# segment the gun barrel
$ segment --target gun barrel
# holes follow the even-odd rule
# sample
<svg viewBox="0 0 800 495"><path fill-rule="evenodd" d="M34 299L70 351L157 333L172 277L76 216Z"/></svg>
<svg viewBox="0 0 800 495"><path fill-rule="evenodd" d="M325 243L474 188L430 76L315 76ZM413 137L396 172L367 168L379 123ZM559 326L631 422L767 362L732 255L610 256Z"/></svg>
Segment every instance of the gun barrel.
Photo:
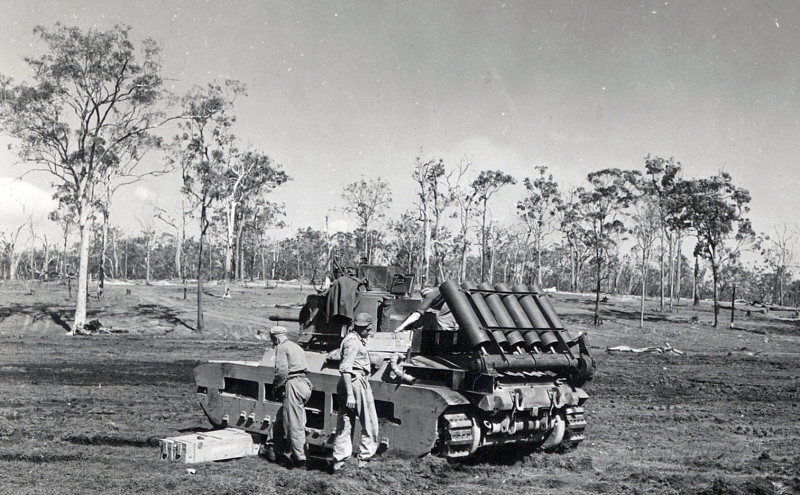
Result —
<svg viewBox="0 0 800 495"><path fill-rule="evenodd" d="M278 322L281 321L296 322L300 322L300 318L295 316L270 315L269 318L270 321L274 321Z"/></svg>

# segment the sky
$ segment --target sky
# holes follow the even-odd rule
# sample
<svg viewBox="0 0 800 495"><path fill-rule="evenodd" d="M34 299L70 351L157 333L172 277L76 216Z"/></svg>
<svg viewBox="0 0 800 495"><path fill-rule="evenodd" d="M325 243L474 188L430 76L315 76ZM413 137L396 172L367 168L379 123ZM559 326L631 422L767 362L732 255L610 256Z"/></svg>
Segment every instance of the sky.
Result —
<svg viewBox="0 0 800 495"><path fill-rule="evenodd" d="M133 40L152 36L162 47L164 74L168 88L181 93L193 85L236 78L248 87L248 97L236 101L237 131L244 143L268 153L294 179L272 192L270 200L285 203L289 228L281 236L302 227L324 228L326 215L334 228L349 228L356 223L343 212L342 186L362 178L387 180L393 193L392 219L413 206L416 185L410 177L416 156L441 159L451 168L466 158L474 171L502 169L520 181L497 196L491 206L495 219L512 222L515 204L523 196L522 178L535 176L535 167L545 165L564 188L582 184L589 172L611 167L643 170L647 154L679 160L687 178L709 177L725 170L752 195L750 218L759 233L795 226L800 176L800 107L797 100L800 71L800 4L794 1L551 1L193 1L4 0L0 29L0 73L21 82L31 77L23 57L43 54L44 46L32 32L36 25L52 26L56 22L104 31L118 24L130 25ZM14 228L28 215L39 221L50 211L51 177L27 171L7 149L10 139L0 137L0 230ZM133 234L141 229L137 220L147 217L146 198L170 209L179 205L179 181L163 177L120 189L111 220Z"/></svg>

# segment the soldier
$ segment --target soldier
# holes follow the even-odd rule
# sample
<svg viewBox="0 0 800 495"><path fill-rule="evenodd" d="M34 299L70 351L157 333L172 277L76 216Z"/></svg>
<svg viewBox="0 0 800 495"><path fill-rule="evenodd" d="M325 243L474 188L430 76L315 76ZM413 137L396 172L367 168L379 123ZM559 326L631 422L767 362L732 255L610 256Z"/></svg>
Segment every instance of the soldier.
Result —
<svg viewBox="0 0 800 495"><path fill-rule="evenodd" d="M453 331L457 329L457 325L453 316L443 296L438 288L424 288L421 292L423 299L418 308L407 317L395 330L395 332L404 331L415 323L427 312L433 313L436 317L437 324L440 330Z"/></svg>
<svg viewBox="0 0 800 495"><path fill-rule="evenodd" d="M276 326L270 330L270 336L275 348L275 375L273 385L273 393L277 399L282 399L283 403L281 416L282 423L278 427L273 439L277 458L284 461L291 467L304 467L306 462L305 447L306 438L305 433L306 415L304 406L311 396L312 384L306 377L308 369L305 353L301 347L288 339L286 327Z"/></svg>
<svg viewBox="0 0 800 495"><path fill-rule="evenodd" d="M359 313L354 320L353 327L343 340L340 349L341 360L339 369L341 376L337 389L339 403L336 435L333 444L333 472L340 471L353 453L353 427L357 416L361 424L361 438L358 456L358 466L363 467L376 452L379 445L378 441L379 425L372 391L367 379L371 371L370 357L366 347L366 339L371 329L372 319L368 313Z"/></svg>

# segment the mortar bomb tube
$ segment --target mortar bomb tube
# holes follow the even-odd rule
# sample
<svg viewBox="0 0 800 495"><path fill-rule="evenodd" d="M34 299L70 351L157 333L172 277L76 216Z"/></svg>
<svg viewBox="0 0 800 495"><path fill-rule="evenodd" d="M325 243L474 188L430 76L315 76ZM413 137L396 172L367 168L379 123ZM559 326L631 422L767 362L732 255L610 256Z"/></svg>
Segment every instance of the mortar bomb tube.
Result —
<svg viewBox="0 0 800 495"><path fill-rule="evenodd" d="M495 289L487 282L483 282L478 285L478 290L493 291L482 296L494 317L498 326L505 329L516 327L516 324L508 312L500 296L494 292ZM523 346L525 340L518 331L514 330L511 331L503 330L511 348L517 349Z"/></svg>
<svg viewBox="0 0 800 495"><path fill-rule="evenodd" d="M552 331L544 331L539 334L543 349L548 352L555 352L555 347L558 343L558 339Z"/></svg>
<svg viewBox="0 0 800 495"><path fill-rule="evenodd" d="M495 319L498 325L497 326L508 328L517 326L516 325L506 309L499 295L493 292L495 289L487 282L483 282L478 285L478 289L492 292L483 295L484 299Z"/></svg>
<svg viewBox="0 0 800 495"><path fill-rule="evenodd" d="M523 334L525 341L525 347L529 352L538 353L542 352L542 343L537 332L534 329Z"/></svg>
<svg viewBox="0 0 800 495"><path fill-rule="evenodd" d="M532 295L528 294L523 294L519 299L519 303L525 313L529 319L534 329L542 330L551 328L550 324ZM514 292L526 293L529 292L528 286L524 284L518 284L513 287Z"/></svg>
<svg viewBox="0 0 800 495"><path fill-rule="evenodd" d="M521 329L531 329L533 328L532 324L520 304L517 298L514 294L503 294L500 297L509 314L517 327ZM511 292L511 288L506 283L500 283L495 286L496 290L500 292Z"/></svg>
<svg viewBox="0 0 800 495"><path fill-rule="evenodd" d="M547 294L544 294L540 287L535 282L530 285L530 291L536 293L535 299L539 305L544 315L550 324L550 328L555 329L563 329L564 326L558 315L552 305Z"/></svg>
<svg viewBox="0 0 800 495"><path fill-rule="evenodd" d="M490 340L489 336L481 327L480 321L473 310L467 297L460 289L456 282L449 280L439 286L440 291L461 330L464 331L472 348L480 348L485 346Z"/></svg>
<svg viewBox="0 0 800 495"><path fill-rule="evenodd" d="M478 288L472 281L464 281L461 285L462 289L468 292L472 304L478 314L479 317L487 328L497 327L498 323L491 311L483 295L477 292L469 292Z"/></svg>

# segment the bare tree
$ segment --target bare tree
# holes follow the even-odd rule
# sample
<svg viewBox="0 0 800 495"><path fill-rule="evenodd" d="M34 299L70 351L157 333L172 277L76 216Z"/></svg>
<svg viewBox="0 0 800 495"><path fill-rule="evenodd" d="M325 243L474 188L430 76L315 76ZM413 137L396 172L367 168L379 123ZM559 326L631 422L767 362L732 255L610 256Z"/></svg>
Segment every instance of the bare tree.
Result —
<svg viewBox="0 0 800 495"><path fill-rule="evenodd" d="M448 176L447 181L451 199L457 208L456 216L459 220L459 230L455 240L460 259L459 264L458 276L460 283L466 279L467 257L470 246L470 233L474 226L475 212L479 190L466 186L467 174L471 165L469 159L465 156L460 161L452 178Z"/></svg>
<svg viewBox="0 0 800 495"><path fill-rule="evenodd" d="M759 237L757 245L767 265L772 269L775 278L774 291L777 293L773 300L779 305L784 305L784 299L785 293L784 286L791 275L791 271L796 262L796 255L795 250L798 240L796 237L797 232L796 229L790 229L785 224L779 227L775 226L773 236L763 234Z"/></svg>
<svg viewBox="0 0 800 495"><path fill-rule="evenodd" d="M442 159L433 159L425 161L420 155L415 162L415 167L412 177L419 186L418 195L419 202L417 205L423 226L423 254L422 267L420 279L421 285L426 285L430 277L431 257L434 261L435 284L438 284L442 272L441 261L442 242L439 238L442 216L450 201L449 195L441 188L446 185L445 167Z"/></svg>
<svg viewBox="0 0 800 495"><path fill-rule="evenodd" d="M8 267L7 279L12 280L17 280L17 272L24 250L20 250L22 240L21 236L24 231L32 232L32 227L28 226L33 224L31 217L27 217L23 223L17 227L6 230L0 231L0 242L2 243L4 256L7 259Z"/></svg>
<svg viewBox="0 0 800 495"><path fill-rule="evenodd" d="M136 218L140 226L144 243L145 257L145 285L151 285L151 262L153 249L156 247L157 239L157 233L155 227L155 221L154 208L151 206L142 211L142 215Z"/></svg>
<svg viewBox="0 0 800 495"><path fill-rule="evenodd" d="M154 217L173 229L175 233L175 251L173 260L174 264L175 273L178 279L185 280L185 271L183 265L183 255L186 232L186 224L187 216L185 208L182 206L180 213L177 217L164 208L158 205L156 200L149 203L154 211ZM181 202L186 201L182 195Z"/></svg>

